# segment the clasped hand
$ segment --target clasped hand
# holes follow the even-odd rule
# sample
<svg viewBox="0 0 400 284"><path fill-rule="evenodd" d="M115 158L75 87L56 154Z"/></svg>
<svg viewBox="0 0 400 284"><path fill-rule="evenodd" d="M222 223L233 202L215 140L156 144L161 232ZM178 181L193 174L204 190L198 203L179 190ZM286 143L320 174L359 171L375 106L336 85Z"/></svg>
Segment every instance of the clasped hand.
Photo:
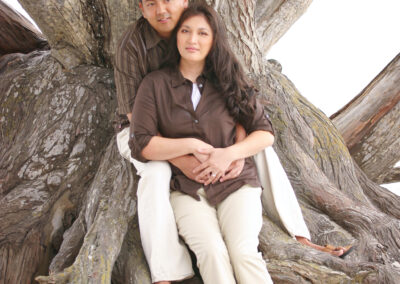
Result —
<svg viewBox="0 0 400 284"><path fill-rule="evenodd" d="M237 177L242 171L245 163L244 159L234 160L232 159L232 155L228 148L207 148L203 149L198 149L193 155L202 163L194 169L193 172L196 176L195 180L205 185L214 184L219 180L221 182Z"/></svg>

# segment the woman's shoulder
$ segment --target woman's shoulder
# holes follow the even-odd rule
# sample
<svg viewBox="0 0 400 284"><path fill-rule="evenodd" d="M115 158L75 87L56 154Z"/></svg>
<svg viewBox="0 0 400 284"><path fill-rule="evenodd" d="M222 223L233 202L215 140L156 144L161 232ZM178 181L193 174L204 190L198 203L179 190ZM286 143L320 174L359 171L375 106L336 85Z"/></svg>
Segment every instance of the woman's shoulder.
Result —
<svg viewBox="0 0 400 284"><path fill-rule="evenodd" d="M150 81L158 81L167 80L171 78L172 71L170 67L165 67L158 70L154 71L151 72L146 75L143 80Z"/></svg>

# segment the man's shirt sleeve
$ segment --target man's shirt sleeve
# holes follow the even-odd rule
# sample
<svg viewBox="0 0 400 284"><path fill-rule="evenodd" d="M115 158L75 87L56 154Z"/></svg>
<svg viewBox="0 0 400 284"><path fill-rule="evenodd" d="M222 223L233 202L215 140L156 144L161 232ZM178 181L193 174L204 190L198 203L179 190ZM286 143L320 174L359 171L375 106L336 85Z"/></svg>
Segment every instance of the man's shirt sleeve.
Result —
<svg viewBox="0 0 400 284"><path fill-rule="evenodd" d="M134 48L132 44L132 39L123 39L117 49L115 59L114 73L118 105L118 114L124 114L131 113L138 88L143 77L139 69L138 55Z"/></svg>

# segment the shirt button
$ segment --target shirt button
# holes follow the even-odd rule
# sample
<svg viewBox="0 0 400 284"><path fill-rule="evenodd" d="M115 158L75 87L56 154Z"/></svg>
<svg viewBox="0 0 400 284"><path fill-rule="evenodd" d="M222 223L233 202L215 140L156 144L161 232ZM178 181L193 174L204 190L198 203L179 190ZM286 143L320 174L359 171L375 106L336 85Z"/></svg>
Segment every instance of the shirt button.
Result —
<svg viewBox="0 0 400 284"><path fill-rule="evenodd" d="M203 84L201 82L199 85L199 88L202 88L203 86Z"/></svg>
<svg viewBox="0 0 400 284"><path fill-rule="evenodd" d="M196 118L194 121L195 124L198 124L199 122Z"/></svg>

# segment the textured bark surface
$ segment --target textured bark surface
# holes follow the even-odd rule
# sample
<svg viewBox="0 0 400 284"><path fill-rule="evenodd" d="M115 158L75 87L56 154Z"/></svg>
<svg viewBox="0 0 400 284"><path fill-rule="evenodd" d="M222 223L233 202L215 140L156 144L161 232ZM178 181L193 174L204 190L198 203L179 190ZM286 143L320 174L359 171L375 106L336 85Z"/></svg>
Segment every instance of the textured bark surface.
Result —
<svg viewBox="0 0 400 284"><path fill-rule="evenodd" d="M22 53L28 53L35 50L44 50L49 48L47 41L44 37L27 19L2 1L0 1L0 57L6 54L21 52Z"/></svg>
<svg viewBox="0 0 400 284"><path fill-rule="evenodd" d="M0 58L0 209L0 283L31 283L35 276L42 283L150 283L150 275L142 251L137 225L135 192L137 180L133 166L121 158L117 150L111 124L115 110L115 90L112 78L111 57L118 37L135 16L135 1L61 1L21 0L23 5L39 25L48 39L52 48L51 52L35 52L28 55L12 54ZM260 98L271 117L276 133L275 148L293 184L314 242L322 244L329 243L337 245L355 244L356 248L345 260L308 248L291 239L278 224L273 223L265 216L260 239L260 247L271 275L276 283L400 283L400 198L372 182L353 160L340 133L326 116L302 97L291 82L275 67L280 65L262 61L261 38L256 37L254 14L261 2L242 0L228 1L216 0L212 2L225 21L234 51L246 66L262 93ZM283 0L270 4L276 7L284 5ZM202 283L196 277L185 283Z"/></svg>
<svg viewBox="0 0 400 284"><path fill-rule="evenodd" d="M381 71L363 91L348 104L338 112L331 116L331 118L343 137L349 149L351 154L361 168L371 179L377 183L391 182L400 181L393 166L400 160L400 83L400 53Z"/></svg>
<svg viewBox="0 0 400 284"><path fill-rule="evenodd" d="M62 1L54 0L23 0L19 1L24 8L35 21L39 27L46 36L52 49L52 55L66 68L72 68L81 64L92 64L111 67L112 58L118 40L129 24L131 24L139 15L139 10L136 0L125 0L121 1L109 0L103 0L99 1L93 0L82 1L78 0L66 0Z"/></svg>
<svg viewBox="0 0 400 284"><path fill-rule="evenodd" d="M60 64L52 58L48 52L36 52L25 55L7 56L8 65L0 75L0 106L1 133L0 146L0 209L0 245L1 249L0 279L8 283L30 283L36 273L47 274L49 262L59 249L63 239L63 232L73 224L85 202L86 191L96 173L102 153L109 142L112 134L110 109L115 108L112 74L110 70L92 66L82 66L71 72L64 72Z"/></svg>

